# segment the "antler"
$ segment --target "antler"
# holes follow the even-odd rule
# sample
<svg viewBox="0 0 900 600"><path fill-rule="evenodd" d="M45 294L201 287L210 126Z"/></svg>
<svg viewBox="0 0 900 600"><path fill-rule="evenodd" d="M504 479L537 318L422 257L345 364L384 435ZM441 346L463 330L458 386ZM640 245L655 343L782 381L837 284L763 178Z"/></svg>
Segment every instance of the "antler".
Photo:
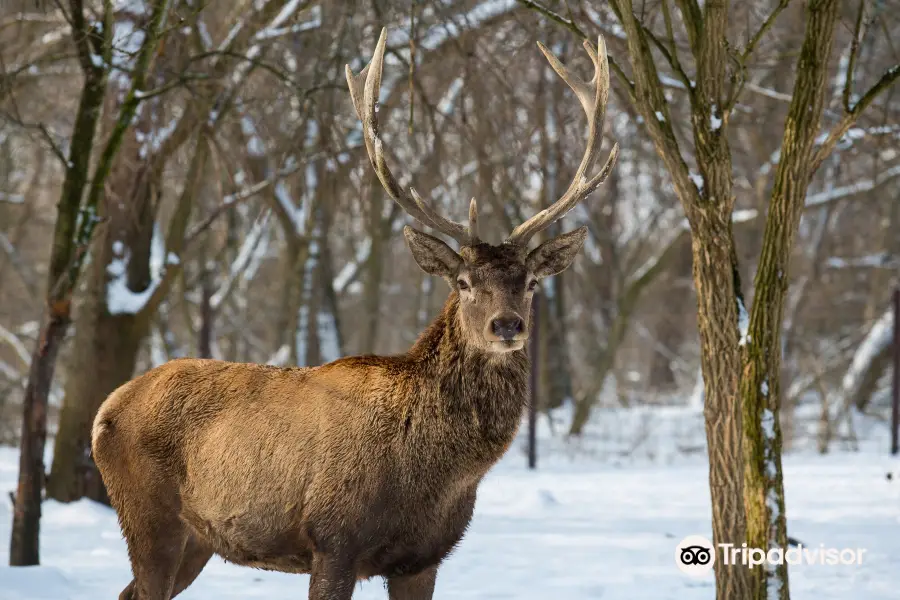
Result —
<svg viewBox="0 0 900 600"><path fill-rule="evenodd" d="M380 136L378 118L378 97L381 85L386 37L386 29L383 28L371 61L358 75L354 75L348 64L345 68L346 76L354 108L363 126L363 133L366 149L371 163L381 183L390 196L409 214L424 225L429 226L453 238L463 246L479 244L477 232L477 209L474 197L470 203L469 218L469 227L449 220L441 216L421 198L415 190L411 187L408 194L400 187L385 161L384 150Z"/></svg>
<svg viewBox="0 0 900 600"><path fill-rule="evenodd" d="M598 174L588 179L587 174L592 168L599 152L609 89L609 73L606 48L604 39L601 35L598 40L598 48L596 52L586 39L583 44L595 65L595 75L589 82L585 82L576 75L572 73L539 41L538 46L556 72L576 94L586 113L589 127L588 132L587 148L572 182L562 197L549 207L541 211L514 229L507 242L524 246L537 233L561 218L605 181L616 161L619 148L617 142L613 147L603 167Z"/></svg>

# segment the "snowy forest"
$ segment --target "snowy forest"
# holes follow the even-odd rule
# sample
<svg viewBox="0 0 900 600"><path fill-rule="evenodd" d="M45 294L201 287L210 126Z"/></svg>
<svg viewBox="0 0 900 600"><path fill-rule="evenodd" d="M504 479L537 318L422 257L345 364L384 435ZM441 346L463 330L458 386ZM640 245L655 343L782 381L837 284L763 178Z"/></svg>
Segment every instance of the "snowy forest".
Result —
<svg viewBox="0 0 900 600"><path fill-rule="evenodd" d="M465 223L471 197L478 201L480 236L493 245L565 193L586 150L586 108L537 46L543 43L574 76L589 82L599 38L606 42L610 81L601 155L618 143L618 158L606 181L530 245L585 225L589 234L571 268L540 283L533 327L538 468L526 469L526 419L509 451L479 489L474 521L437 578L437 598L895 599L900 550L900 466L890 458L888 440L895 358L894 291L900 289L900 4L892 0L377 0L366 2L298 0L6 0L0 6L0 564L0 600L114 598L131 579L128 554L91 451L91 425L103 401L123 383L175 358L196 357L288 367L319 366L344 356L404 353L440 312L451 289L416 266L402 230L415 220L385 191L369 159L362 125L352 105L344 66L358 74L369 61L383 26L388 31L378 111L387 158L403 189L415 185L442 216ZM867 548L862 565L748 568L715 564L715 576L695 580L679 572L671 558L679 540L690 535L764 549L810 546ZM182 598L303 597L305 576L258 572L214 560ZM380 582L358 585L353 598L386 598Z"/></svg>

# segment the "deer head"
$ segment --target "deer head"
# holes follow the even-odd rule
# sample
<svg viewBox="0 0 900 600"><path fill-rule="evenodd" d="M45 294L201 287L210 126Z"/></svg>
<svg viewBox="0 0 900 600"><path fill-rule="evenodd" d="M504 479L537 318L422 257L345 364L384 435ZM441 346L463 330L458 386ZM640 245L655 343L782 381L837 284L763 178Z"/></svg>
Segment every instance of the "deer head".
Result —
<svg viewBox="0 0 900 600"><path fill-rule="evenodd" d="M506 352L520 350L528 338L532 296L539 280L566 270L583 245L588 231L584 226L548 240L529 252L528 243L533 236L561 218L605 181L616 161L619 144L614 145L604 165L596 175L588 177L599 153L609 87L609 74L605 43L601 35L596 51L587 40L583 43L595 66L594 78L587 82L574 75L542 44L537 43L555 71L573 89L588 117L588 137L586 150L571 184L561 198L517 227L505 241L496 246L479 240L476 200L472 199L469 206L468 226L441 217L412 187L407 191L401 188L387 165L378 122L378 96L381 84L386 35L383 28L371 62L357 75L346 65L346 75L354 108L362 123L364 141L370 161L386 191L414 219L456 240L459 244L458 252L436 237L406 226L404 236L416 262L427 273L442 277L459 295L458 319L464 334L473 346L491 352Z"/></svg>

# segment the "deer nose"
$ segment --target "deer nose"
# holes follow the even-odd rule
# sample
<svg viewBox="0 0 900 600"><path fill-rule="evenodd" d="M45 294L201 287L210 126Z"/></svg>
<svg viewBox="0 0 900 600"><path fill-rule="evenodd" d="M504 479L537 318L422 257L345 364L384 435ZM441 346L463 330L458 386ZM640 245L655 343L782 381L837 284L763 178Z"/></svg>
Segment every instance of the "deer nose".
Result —
<svg viewBox="0 0 900 600"><path fill-rule="evenodd" d="M493 334L504 340L513 340L517 335L522 333L524 329L524 321L517 315L505 315L492 320L491 325Z"/></svg>

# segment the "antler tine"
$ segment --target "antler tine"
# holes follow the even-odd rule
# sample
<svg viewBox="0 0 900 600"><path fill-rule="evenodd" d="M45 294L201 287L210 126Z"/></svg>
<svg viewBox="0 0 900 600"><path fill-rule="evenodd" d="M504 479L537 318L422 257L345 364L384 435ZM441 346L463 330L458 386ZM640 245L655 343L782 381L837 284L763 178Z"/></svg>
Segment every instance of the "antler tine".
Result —
<svg viewBox="0 0 900 600"><path fill-rule="evenodd" d="M594 77L588 83L582 80L559 61L555 55L538 41L538 46L556 73L566 82L576 95L585 111L588 121L588 138L585 153L570 186L560 199L546 209L541 211L514 229L506 242L524 245L538 232L560 219L606 180L616 161L619 148L617 142L613 147L604 165L598 174L588 179L587 173L592 169L600 149L609 91L609 72L606 48L604 38L599 36L597 51L585 39L584 46L588 52L595 67Z"/></svg>
<svg viewBox="0 0 900 600"><path fill-rule="evenodd" d="M424 225L431 227L453 238L462 245L472 245L474 237L465 226L442 217L432 208L410 187L410 193L406 193L399 185L386 163L377 115L378 111L378 96L380 91L386 42L386 28L383 27L371 61L358 75L354 75L349 65L344 66L353 106L363 126L363 135L366 148L370 161L381 183L390 196L409 214Z"/></svg>
<svg viewBox="0 0 900 600"><path fill-rule="evenodd" d="M478 230L478 225L477 204L475 198L473 197L470 202L468 217L469 222L468 223L469 234L472 241L472 246L480 242Z"/></svg>
<svg viewBox="0 0 900 600"><path fill-rule="evenodd" d="M471 227L468 228L463 225L447 219L438 214L433 208L424 201L414 188L410 187L410 193L412 198L417 206L424 214L428 220L425 224L429 225L438 230L454 238L462 245L474 245L478 243L477 234L471 231Z"/></svg>

